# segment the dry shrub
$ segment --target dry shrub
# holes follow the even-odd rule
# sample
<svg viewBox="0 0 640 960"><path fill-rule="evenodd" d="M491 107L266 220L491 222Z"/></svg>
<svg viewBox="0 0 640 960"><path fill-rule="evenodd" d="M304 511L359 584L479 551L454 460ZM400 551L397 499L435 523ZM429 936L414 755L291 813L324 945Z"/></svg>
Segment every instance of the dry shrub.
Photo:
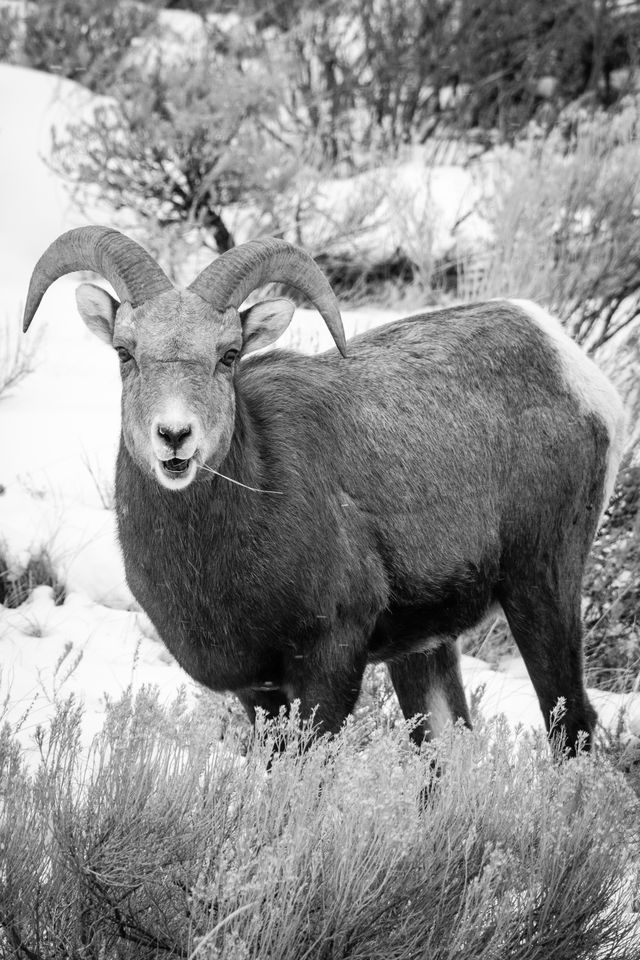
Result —
<svg viewBox="0 0 640 960"><path fill-rule="evenodd" d="M11 608L16 608L26 601L36 587L44 585L49 586L53 589L55 604L63 604L65 597L65 589L58 577L48 551L44 548L30 557L26 567L17 574L11 571L5 558L0 553L0 603Z"/></svg>
<svg viewBox="0 0 640 960"><path fill-rule="evenodd" d="M6 322L0 333L0 396L17 386L34 369L35 357L38 341L26 343L20 333L21 319L19 324L16 320L15 329Z"/></svg>
<svg viewBox="0 0 640 960"><path fill-rule="evenodd" d="M589 682L600 688L628 692L639 687L640 678L640 466L632 464L625 465L620 471L610 506L588 561L586 569L583 590L586 600L584 615L587 674Z"/></svg>
<svg viewBox="0 0 640 960"><path fill-rule="evenodd" d="M15 56L17 40L20 32L20 19L16 12L12 7L2 6L0 9L0 62L4 62L10 60Z"/></svg>
<svg viewBox="0 0 640 960"><path fill-rule="evenodd" d="M542 738L521 738L517 752L500 722L473 734L456 730L437 747L415 752L402 726L391 733L378 724L349 722L338 738L310 743L308 725L301 729L296 717L259 725L256 741L246 760L237 755L232 734L213 744L211 707L189 712L182 700L165 710L151 691L110 705L104 729L86 758L79 747L79 714L72 702L61 707L49 731L38 735L41 759L36 769L28 770L7 728L0 738L0 945L6 958L80 956L131 958L238 958L402 960L418 957L553 960L636 957L629 939L632 919L624 910L628 875L637 854L637 803L618 776L603 763L584 757L563 765L553 760ZM283 749L266 772L275 745ZM434 784L434 764L445 771Z"/></svg>
<svg viewBox="0 0 640 960"><path fill-rule="evenodd" d="M156 12L153 4L128 2L128 0L40 0L27 5L20 31L21 59L32 68L57 74L80 82L94 90L108 92L122 60L126 55L133 41L156 23Z"/></svg>
<svg viewBox="0 0 640 960"><path fill-rule="evenodd" d="M637 142L640 102L630 99L619 114L578 115L555 128L547 138L533 137L498 155L498 165L484 214L492 226L494 241L490 249L461 265L460 294L468 300L505 296L527 297L547 305L559 316L575 339L594 350L628 326L640 313L640 153Z"/></svg>

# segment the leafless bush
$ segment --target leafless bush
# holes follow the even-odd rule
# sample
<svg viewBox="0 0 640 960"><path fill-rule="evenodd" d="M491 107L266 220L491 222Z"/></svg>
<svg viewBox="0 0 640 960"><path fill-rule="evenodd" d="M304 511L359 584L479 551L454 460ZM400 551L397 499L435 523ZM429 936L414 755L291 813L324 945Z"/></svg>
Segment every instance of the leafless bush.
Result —
<svg viewBox="0 0 640 960"><path fill-rule="evenodd" d="M85 453L82 457L82 461L93 482L98 498L104 509L111 510L115 510L115 489L113 477L105 476L104 470Z"/></svg>
<svg viewBox="0 0 640 960"><path fill-rule="evenodd" d="M27 343L19 333L20 325L16 319L15 332L8 324L4 324L0 333L0 396L16 386L29 374L33 371L37 346L37 341Z"/></svg>
<svg viewBox="0 0 640 960"><path fill-rule="evenodd" d="M589 3L578 0L524 0L516 5L502 1L448 0L301 0L295 2L240 0L239 9L255 32L255 42L286 78L287 95L284 104L292 122L320 135L320 154L325 161L360 162L362 153L373 148L394 151L407 142L426 141L443 123L450 129L474 133L488 145L496 140L511 142L534 117L546 128L554 123L561 105L581 97L593 104L611 104L631 85L640 28L640 16L635 4ZM627 80L614 82L615 71L627 68Z"/></svg>
<svg viewBox="0 0 640 960"><path fill-rule="evenodd" d="M65 136L54 140L54 167L75 187L76 200L93 202L97 193L116 210L132 212L152 227L172 228L176 225L197 232L201 241L222 252L235 244L223 209L241 200L244 205L261 204L269 193L278 192L287 166L282 147L264 128L268 118L277 108L278 80L257 65L246 71L233 54L222 53L214 42L193 54L187 52L181 63L166 65L159 61L147 68L132 67L113 90L113 100L96 108L93 118L71 127Z"/></svg>

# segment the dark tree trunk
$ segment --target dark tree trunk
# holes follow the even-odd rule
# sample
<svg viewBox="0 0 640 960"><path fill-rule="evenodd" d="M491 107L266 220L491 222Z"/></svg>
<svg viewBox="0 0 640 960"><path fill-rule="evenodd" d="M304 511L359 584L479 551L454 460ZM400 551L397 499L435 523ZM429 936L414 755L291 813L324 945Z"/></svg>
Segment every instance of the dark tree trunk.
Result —
<svg viewBox="0 0 640 960"><path fill-rule="evenodd" d="M207 229L211 230L217 248L220 253L224 253L235 246L235 240L232 234L227 227L221 215L215 209L207 208L202 218L202 226Z"/></svg>

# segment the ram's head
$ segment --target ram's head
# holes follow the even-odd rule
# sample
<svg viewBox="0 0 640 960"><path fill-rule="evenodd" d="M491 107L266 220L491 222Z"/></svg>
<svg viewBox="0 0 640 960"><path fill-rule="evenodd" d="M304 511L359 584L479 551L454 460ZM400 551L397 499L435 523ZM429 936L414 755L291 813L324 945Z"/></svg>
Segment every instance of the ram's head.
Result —
<svg viewBox="0 0 640 960"><path fill-rule="evenodd" d="M274 341L285 331L295 307L286 299L266 300L242 311L238 308L252 291L270 281L281 281L300 289L318 308L343 356L347 349L337 301L324 274L307 254L285 242L273 239L253 240L218 257L184 290L176 289L156 262L140 245L117 231L103 227L86 227L66 232L49 246L34 269L25 306L24 331L28 328L47 288L58 278L75 270L93 270L109 281L119 299L94 284L84 283L77 290L78 310L89 329L118 352L122 378L122 432L127 449L142 471L154 475L163 487L181 491L195 479L200 464L216 468L228 453L235 422L234 371L239 358Z"/></svg>

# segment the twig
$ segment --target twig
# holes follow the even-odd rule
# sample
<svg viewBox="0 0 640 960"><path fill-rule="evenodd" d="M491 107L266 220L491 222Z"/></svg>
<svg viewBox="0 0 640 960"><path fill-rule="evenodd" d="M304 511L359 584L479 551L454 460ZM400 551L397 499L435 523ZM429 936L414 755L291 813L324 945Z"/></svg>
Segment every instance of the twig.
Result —
<svg viewBox="0 0 640 960"><path fill-rule="evenodd" d="M257 488L251 486L229 477L215 470L204 463L197 460L197 464L200 468L205 470L232 483L242 487L253 492L265 494L284 495L283 491L271 490L265 490Z"/></svg>

